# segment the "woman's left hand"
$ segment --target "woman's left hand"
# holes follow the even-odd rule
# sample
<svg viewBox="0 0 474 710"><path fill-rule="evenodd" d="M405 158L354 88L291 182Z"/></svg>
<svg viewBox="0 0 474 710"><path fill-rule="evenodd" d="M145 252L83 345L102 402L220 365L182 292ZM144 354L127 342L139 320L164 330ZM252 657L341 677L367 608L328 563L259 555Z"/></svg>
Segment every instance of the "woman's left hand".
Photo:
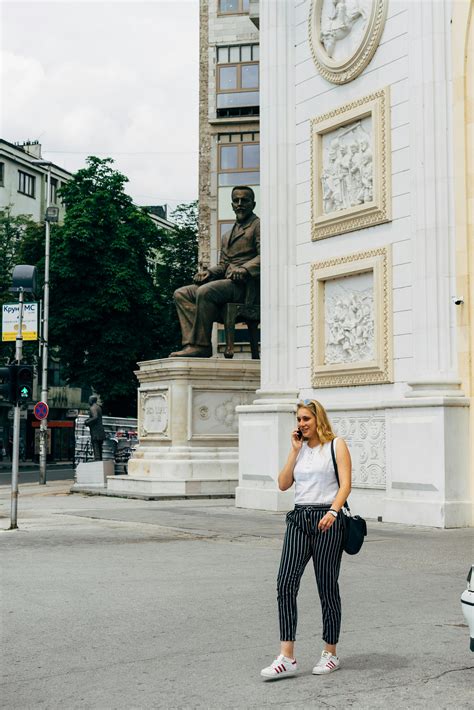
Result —
<svg viewBox="0 0 474 710"><path fill-rule="evenodd" d="M335 522L337 518L336 517L331 514L333 513L327 512L322 518L318 524L318 529L324 532L330 528Z"/></svg>

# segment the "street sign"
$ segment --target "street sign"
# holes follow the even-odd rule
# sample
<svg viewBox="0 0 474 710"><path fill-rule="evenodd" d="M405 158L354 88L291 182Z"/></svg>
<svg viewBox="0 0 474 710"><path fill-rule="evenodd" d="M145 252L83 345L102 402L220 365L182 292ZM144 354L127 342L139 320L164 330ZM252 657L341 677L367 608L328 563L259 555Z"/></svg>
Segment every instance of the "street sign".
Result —
<svg viewBox="0 0 474 710"><path fill-rule="evenodd" d="M47 418L49 412L49 408L47 404L44 402L40 401L34 406L34 410L33 411L36 418L36 419L41 420Z"/></svg>
<svg viewBox="0 0 474 710"><path fill-rule="evenodd" d="M19 330L19 318L20 308L19 304L4 304L2 311L2 341L15 341ZM23 340L34 340L38 339L38 303L33 302L23 304L23 311L22 334Z"/></svg>

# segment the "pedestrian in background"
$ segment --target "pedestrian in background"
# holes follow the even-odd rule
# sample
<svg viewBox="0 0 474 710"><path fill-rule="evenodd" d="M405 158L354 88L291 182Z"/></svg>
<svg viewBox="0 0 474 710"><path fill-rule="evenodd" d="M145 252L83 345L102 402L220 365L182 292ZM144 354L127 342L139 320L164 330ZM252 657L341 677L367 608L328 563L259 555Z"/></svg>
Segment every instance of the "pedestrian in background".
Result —
<svg viewBox="0 0 474 710"><path fill-rule="evenodd" d="M343 547L343 523L341 510L351 490L351 458L345 440L334 435L326 411L317 400L305 400L297 405L297 427L291 434L291 449L286 463L279 474L278 483L280 490L288 490L295 482L295 508L286 515L287 530L285 535L277 583L281 646L279 655L271 665L260 672L265 679L273 679L296 675L298 667L294 654L297 620L297 596L302 575L308 562L312 558L322 612L324 649L312 673L317 675L329 673L341 667L336 651L336 645L339 639L341 620L341 604L338 581ZM334 451L339 471L339 485L334 468L331 447Z"/></svg>

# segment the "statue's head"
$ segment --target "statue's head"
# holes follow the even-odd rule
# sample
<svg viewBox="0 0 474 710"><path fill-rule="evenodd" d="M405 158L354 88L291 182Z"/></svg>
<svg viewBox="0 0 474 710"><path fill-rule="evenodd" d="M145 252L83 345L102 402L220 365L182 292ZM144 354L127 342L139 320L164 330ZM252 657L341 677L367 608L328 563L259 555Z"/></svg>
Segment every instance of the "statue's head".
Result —
<svg viewBox="0 0 474 710"><path fill-rule="evenodd" d="M94 395L93 395L89 397L89 405L93 405L93 404L97 403L98 397Z"/></svg>
<svg viewBox="0 0 474 710"><path fill-rule="evenodd" d="M232 207L235 213L237 222L240 223L245 221L251 214L255 206L255 194L251 187L245 186L235 186L232 191Z"/></svg>

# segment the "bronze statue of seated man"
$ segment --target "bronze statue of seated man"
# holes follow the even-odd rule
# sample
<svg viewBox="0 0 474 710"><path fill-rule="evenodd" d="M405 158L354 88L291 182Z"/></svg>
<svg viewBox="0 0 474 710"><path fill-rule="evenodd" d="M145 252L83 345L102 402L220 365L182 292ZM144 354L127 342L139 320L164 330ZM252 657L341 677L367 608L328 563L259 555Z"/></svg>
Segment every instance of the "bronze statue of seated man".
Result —
<svg viewBox="0 0 474 710"><path fill-rule="evenodd" d="M236 220L232 228L223 235L219 261L216 265L196 274L191 285L181 287L173 293L181 328L183 348L176 352L171 353L169 357L212 357L211 339L213 323L219 320L222 307L227 303L242 301L245 295L246 281L249 277L260 277L260 221L253 211L255 207L255 196L253 190L246 186L235 186L232 191L232 207L235 213Z"/></svg>

